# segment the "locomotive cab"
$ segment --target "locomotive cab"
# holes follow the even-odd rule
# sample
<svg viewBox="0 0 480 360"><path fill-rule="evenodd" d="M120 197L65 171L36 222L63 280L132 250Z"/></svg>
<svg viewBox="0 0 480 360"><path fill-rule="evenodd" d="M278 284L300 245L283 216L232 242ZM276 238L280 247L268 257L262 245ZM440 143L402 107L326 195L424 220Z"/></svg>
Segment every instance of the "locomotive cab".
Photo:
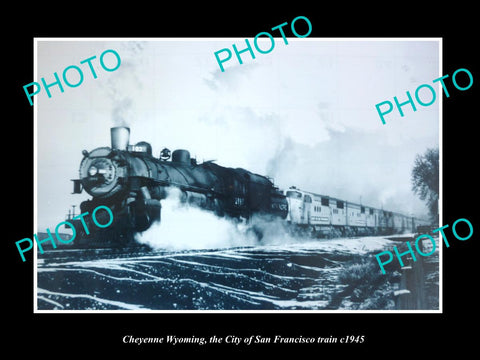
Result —
<svg viewBox="0 0 480 360"><path fill-rule="evenodd" d="M296 224L305 224L306 220L304 214L304 194L300 191L294 187L290 187L285 193L289 209L289 213L287 217L287 221Z"/></svg>

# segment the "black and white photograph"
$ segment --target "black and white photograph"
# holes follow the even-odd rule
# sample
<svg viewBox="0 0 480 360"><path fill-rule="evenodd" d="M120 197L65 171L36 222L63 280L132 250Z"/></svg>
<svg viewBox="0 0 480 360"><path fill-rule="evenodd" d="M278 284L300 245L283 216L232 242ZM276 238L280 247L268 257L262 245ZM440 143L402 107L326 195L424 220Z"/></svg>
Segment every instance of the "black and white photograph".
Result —
<svg viewBox="0 0 480 360"><path fill-rule="evenodd" d="M441 83L431 81L441 77L441 39L359 39L271 38L265 35L252 41L244 39L38 39L36 57L41 91L35 96L37 147L36 169L37 233L41 246L36 252L36 298L38 311L249 311L441 311L439 281L441 266L437 250L439 233L416 242L418 236L438 228L439 211L440 103ZM394 247L404 254L410 241L413 252L396 257ZM230 60L221 62L230 53L234 54ZM272 49L267 55L257 51ZM388 99L393 110L388 114Z"/></svg>
<svg viewBox="0 0 480 360"><path fill-rule="evenodd" d="M458 4L290 4L211 4L137 4L100 4L55 8L53 4L30 4L20 11L10 11L4 24L4 117L2 155L4 201L3 282L5 351L21 356L31 347L36 358L54 358L60 356L168 359L188 354L198 356L220 353L244 356L387 357L397 353L409 359L474 349L476 332L465 325L474 323L478 246L476 105L478 82L474 11Z"/></svg>

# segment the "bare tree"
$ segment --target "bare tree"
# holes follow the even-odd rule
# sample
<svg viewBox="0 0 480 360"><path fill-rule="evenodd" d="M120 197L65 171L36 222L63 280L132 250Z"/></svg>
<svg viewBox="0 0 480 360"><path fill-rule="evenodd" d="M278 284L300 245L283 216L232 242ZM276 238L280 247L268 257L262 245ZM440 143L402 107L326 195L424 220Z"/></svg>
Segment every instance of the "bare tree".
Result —
<svg viewBox="0 0 480 360"><path fill-rule="evenodd" d="M432 220L437 220L438 218L439 181L439 148L430 148L422 155L416 155L414 166L412 170L412 189L414 193L418 195L421 200L426 201Z"/></svg>

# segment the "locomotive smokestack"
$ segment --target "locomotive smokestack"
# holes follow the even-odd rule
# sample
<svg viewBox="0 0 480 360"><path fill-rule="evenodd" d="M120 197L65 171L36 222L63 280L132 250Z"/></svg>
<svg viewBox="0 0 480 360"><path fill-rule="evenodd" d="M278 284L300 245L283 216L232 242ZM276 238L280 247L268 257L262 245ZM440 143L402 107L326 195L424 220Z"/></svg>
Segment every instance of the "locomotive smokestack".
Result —
<svg viewBox="0 0 480 360"><path fill-rule="evenodd" d="M111 128L111 145L112 149L123 150L127 150L127 149L129 142L130 129L127 127L121 126L119 127L115 127Z"/></svg>

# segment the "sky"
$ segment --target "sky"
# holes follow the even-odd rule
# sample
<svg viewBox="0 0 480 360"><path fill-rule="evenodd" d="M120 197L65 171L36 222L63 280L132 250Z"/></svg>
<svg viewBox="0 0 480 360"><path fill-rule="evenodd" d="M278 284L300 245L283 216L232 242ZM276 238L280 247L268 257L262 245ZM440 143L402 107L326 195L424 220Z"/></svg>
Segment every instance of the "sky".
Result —
<svg viewBox="0 0 480 360"><path fill-rule="evenodd" d="M245 38L219 39L137 39L123 41L115 39L37 39L37 65L34 81L52 83L56 71L61 78L64 69L72 64L80 67L85 78L77 88L64 85L63 93L55 86L51 87L51 99L42 91L34 97L36 117L36 210L38 230L51 229L64 220L69 208L89 198L89 194L73 195L71 179L77 179L83 149L90 151L97 147L110 146L110 126L130 126L130 143L145 141L150 142L157 157L163 147L188 149L198 161L215 160L219 165L242 168L273 178L276 185L284 190L293 185L305 190L407 214L426 216L426 207L411 190L410 178L415 156L439 145L439 118L440 84L431 81L441 76L439 39L355 39L289 38L286 46L281 38L275 38L275 47L268 55L256 52L253 60L247 52L242 55L243 64L239 64L234 55L221 72L213 53L236 44L240 50L245 44ZM413 93L420 84L431 84L438 96L435 103L427 107L417 106L417 112L404 105L405 116L401 117L396 109L385 117L387 123L383 125L374 105L383 101L406 100L406 91ZM100 54L109 49L116 50L122 62L117 70L110 72L103 70L99 62ZM94 79L87 65L79 62L96 55L91 62L98 77ZM110 53L104 58L108 67L116 64ZM75 73L70 71L71 82L75 82Z"/></svg>

